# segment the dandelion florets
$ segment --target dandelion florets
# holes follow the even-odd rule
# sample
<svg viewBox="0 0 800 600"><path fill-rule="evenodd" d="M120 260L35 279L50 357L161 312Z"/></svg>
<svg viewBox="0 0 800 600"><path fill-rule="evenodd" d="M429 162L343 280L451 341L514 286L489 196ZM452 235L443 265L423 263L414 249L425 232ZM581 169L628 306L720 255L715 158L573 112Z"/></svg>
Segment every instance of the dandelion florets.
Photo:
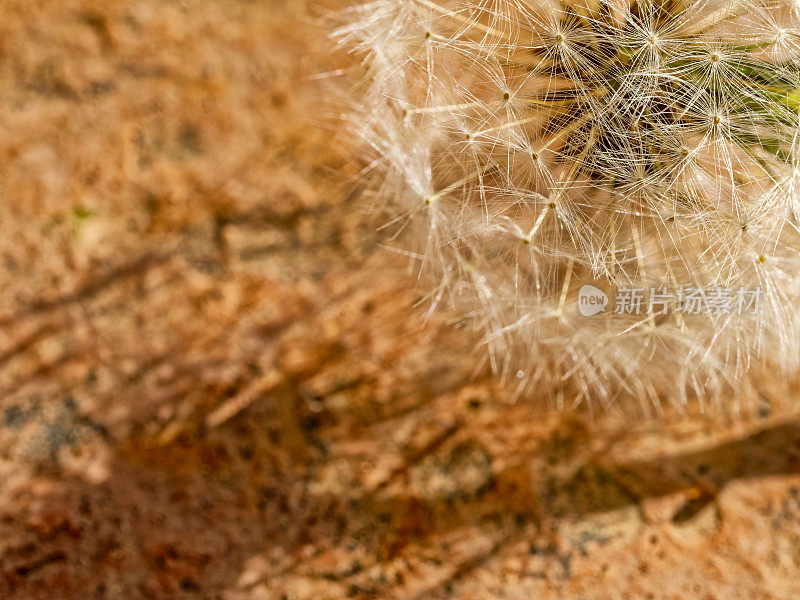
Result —
<svg viewBox="0 0 800 600"><path fill-rule="evenodd" d="M348 124L368 155L365 169L377 204L389 214L388 228L414 246L421 274L432 280L431 303L447 302L484 332L492 364L499 374L516 380L521 394L538 388L568 390L575 403L592 400L613 409L623 397L636 397L649 412L666 398L681 406L692 396L721 399L759 364L790 372L800 360L800 250L798 164L800 92L800 25L796 3L788 0L705 1L661 0L376 0L348 9L333 35L359 58L364 77L356 87ZM581 288L590 284L612 298L605 310L587 317L579 311ZM618 310L613 298L638 290L639 310ZM743 312L736 299L759 291L758 313ZM702 311L686 311L687 297L697 301ZM652 302L667 295L672 290L671 304Z"/></svg>

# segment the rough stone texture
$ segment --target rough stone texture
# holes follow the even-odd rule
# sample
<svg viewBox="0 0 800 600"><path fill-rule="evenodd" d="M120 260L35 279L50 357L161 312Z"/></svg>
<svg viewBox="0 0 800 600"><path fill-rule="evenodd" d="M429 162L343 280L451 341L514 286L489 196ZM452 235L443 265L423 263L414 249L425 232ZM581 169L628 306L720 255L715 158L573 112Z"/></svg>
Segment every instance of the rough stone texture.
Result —
<svg viewBox="0 0 800 600"><path fill-rule="evenodd" d="M541 399L511 403L509 392L490 378L469 334L451 328L443 315L425 318L403 260L381 248L352 188L341 183L358 169L330 132L314 125L325 120L317 74L335 69L343 59L329 55L304 3L272 0L4 0L0 12L0 599L110 598L331 599L341 598L590 599L795 599L800 595L800 432L791 397L765 386L764 403L752 416L669 416L650 422L541 412Z"/></svg>

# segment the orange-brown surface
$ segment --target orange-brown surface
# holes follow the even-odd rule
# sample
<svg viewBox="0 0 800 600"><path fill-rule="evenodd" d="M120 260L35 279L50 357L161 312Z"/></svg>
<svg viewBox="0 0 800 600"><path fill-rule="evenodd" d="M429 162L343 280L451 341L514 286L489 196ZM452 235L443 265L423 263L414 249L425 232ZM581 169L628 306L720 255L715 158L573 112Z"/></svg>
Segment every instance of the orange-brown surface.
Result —
<svg viewBox="0 0 800 600"><path fill-rule="evenodd" d="M602 599L792 599L800 597L800 430L786 397L764 392L764 404L751 417L670 417L648 422L542 413L492 381L471 338L438 316L424 320L403 260L382 249L353 189L340 183L356 168L331 132L316 126L325 111L315 74L335 69L344 59L330 55L305 3L266 0L7 0L0 4L0 583L0 599L114 598L325 599L329 598Z"/></svg>

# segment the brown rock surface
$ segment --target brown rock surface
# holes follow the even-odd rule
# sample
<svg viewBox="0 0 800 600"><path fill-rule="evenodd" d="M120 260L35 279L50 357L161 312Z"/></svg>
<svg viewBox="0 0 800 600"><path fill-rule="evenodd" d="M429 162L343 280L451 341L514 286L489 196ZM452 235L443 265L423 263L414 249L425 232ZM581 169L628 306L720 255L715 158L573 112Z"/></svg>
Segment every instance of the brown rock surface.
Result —
<svg viewBox="0 0 800 600"><path fill-rule="evenodd" d="M316 74L336 68L304 3L269 0L6 0L0 4L0 549L0 599L110 598L333 599L337 598L594 599L792 599L800 597L800 429L788 398L764 391L764 404L754 416L670 417L648 422L541 412L532 402L511 403L508 391L489 377L470 336L412 307L417 298L403 261L377 245L374 230L338 173L356 170L330 133L314 124L324 120Z"/></svg>

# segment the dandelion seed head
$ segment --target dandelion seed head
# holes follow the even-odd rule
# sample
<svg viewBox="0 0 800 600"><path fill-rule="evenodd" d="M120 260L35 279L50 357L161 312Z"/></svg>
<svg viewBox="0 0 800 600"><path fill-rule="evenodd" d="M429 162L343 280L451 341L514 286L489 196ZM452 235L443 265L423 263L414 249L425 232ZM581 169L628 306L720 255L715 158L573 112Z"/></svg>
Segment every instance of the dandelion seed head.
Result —
<svg viewBox="0 0 800 600"><path fill-rule="evenodd" d="M611 410L637 399L643 412L654 413L664 399L682 405L691 397L720 403L756 366L790 372L800 363L800 15L797 0L644 0L372 0L342 12L332 36L357 59L363 77L354 84L346 123L365 154L363 176L372 199L388 216L384 232L409 244L424 279L431 281L435 306L446 305L483 332L493 368L504 378L523 373L518 389L525 393L555 388L574 394L575 404L593 402ZM588 319L577 311L578 290L587 282L606 290L705 287L763 291L764 304L758 315L619 313L612 306Z"/></svg>

